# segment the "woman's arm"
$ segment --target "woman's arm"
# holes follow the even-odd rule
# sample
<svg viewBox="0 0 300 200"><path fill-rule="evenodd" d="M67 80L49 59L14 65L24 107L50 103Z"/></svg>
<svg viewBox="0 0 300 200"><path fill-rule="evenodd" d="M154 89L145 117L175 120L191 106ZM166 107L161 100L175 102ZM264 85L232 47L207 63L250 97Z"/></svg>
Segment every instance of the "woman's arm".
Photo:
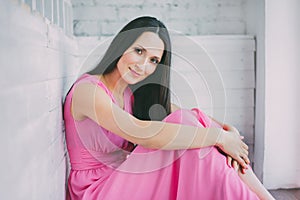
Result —
<svg viewBox="0 0 300 200"><path fill-rule="evenodd" d="M168 123L157 121L148 121L140 120L131 115L120 108L111 101L110 97L106 94L104 90L95 85L87 83L78 84L74 91L72 101L72 114L77 119L82 119L86 117L90 118L103 127L125 139L148 148L161 149L187 149L211 146L217 146L237 160L242 164L246 165L245 161L248 159L246 153L248 148L246 144L233 134L228 132L224 135L224 130L217 128L205 128L176 124Z"/></svg>

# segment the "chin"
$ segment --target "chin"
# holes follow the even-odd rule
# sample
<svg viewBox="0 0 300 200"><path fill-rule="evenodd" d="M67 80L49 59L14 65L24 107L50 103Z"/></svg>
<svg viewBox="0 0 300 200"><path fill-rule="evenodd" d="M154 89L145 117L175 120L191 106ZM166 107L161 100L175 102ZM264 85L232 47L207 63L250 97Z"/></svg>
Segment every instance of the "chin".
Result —
<svg viewBox="0 0 300 200"><path fill-rule="evenodd" d="M130 85L133 85L138 83L142 81L143 80L133 80L126 82Z"/></svg>
<svg viewBox="0 0 300 200"><path fill-rule="evenodd" d="M144 80L144 78L140 78L142 79L128 79L127 82L129 85L133 85L138 83Z"/></svg>

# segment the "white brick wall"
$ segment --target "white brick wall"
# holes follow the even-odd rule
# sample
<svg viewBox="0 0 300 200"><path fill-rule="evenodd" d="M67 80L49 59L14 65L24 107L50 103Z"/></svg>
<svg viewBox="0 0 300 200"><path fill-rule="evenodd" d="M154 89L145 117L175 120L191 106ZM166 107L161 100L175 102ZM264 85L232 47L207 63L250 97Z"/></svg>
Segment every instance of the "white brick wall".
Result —
<svg viewBox="0 0 300 200"><path fill-rule="evenodd" d="M185 0L187 1L171 0L154 1L146 0L142 1L138 0L131 1L115 0L105 1L107 0L72 0L74 11L74 34L77 36L106 36L113 35L126 23L132 19L142 15L150 15L160 19L171 29L190 35L228 34L242 34L246 33L246 19L245 8L246 0Z"/></svg>
<svg viewBox="0 0 300 200"><path fill-rule="evenodd" d="M0 64L1 68L0 79L0 108L1 112L0 119L1 132L0 149L1 164L0 169L0 199L28 199L32 200L49 199L65 199L65 186L67 170L67 163L62 115L62 103L64 95L74 80L78 65L76 60L77 44L73 38L66 35L62 29L48 19L43 18L41 14L33 10L26 4L16 1L2 1L0 9Z"/></svg>

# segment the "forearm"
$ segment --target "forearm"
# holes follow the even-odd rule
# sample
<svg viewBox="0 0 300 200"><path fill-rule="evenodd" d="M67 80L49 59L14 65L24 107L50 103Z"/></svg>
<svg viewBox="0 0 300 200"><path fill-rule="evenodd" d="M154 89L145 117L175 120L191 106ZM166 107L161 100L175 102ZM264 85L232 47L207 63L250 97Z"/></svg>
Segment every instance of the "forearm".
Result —
<svg viewBox="0 0 300 200"><path fill-rule="evenodd" d="M144 138L146 139L140 141L141 145L149 148L170 150L177 149L189 149L205 147L212 146L220 144L221 134L223 134L223 130L219 128L208 128L189 126L185 125L175 124L160 122L151 122L151 129L149 126L144 135L150 135L146 134L147 130L158 130L155 135L149 138Z"/></svg>
<svg viewBox="0 0 300 200"><path fill-rule="evenodd" d="M96 121L102 126L108 130L133 143L141 145L148 148L159 149L167 149L169 150L180 149L197 148L210 146L218 144L218 138L220 134L223 130L220 128L208 128L200 127L157 121L152 121L140 120L115 106L112 104L109 106L113 109L109 109L109 107L101 107L101 113L95 117Z"/></svg>
<svg viewBox="0 0 300 200"><path fill-rule="evenodd" d="M231 131L226 131L219 127L211 127L207 128L171 123L156 121L150 121L140 120L120 109L116 106L112 104L113 110L105 111L106 107L102 107L102 111L107 115L98 115L99 124L102 124L106 126L108 130L131 142L141 145L148 148L171 150L180 149L187 149L198 148L216 145L223 151L243 165L246 166L244 160L248 162L247 154L248 156L248 146L237 136Z"/></svg>

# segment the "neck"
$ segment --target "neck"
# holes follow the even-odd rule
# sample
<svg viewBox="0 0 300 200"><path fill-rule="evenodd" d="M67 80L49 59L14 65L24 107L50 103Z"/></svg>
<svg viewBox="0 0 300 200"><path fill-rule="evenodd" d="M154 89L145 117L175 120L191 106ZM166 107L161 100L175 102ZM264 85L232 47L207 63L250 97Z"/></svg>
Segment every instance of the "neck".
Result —
<svg viewBox="0 0 300 200"><path fill-rule="evenodd" d="M102 75L100 79L101 79L110 91L111 91L115 98L118 98L123 97L123 94L125 90L128 85L124 80L123 82L123 80L118 73L113 72L105 75Z"/></svg>

